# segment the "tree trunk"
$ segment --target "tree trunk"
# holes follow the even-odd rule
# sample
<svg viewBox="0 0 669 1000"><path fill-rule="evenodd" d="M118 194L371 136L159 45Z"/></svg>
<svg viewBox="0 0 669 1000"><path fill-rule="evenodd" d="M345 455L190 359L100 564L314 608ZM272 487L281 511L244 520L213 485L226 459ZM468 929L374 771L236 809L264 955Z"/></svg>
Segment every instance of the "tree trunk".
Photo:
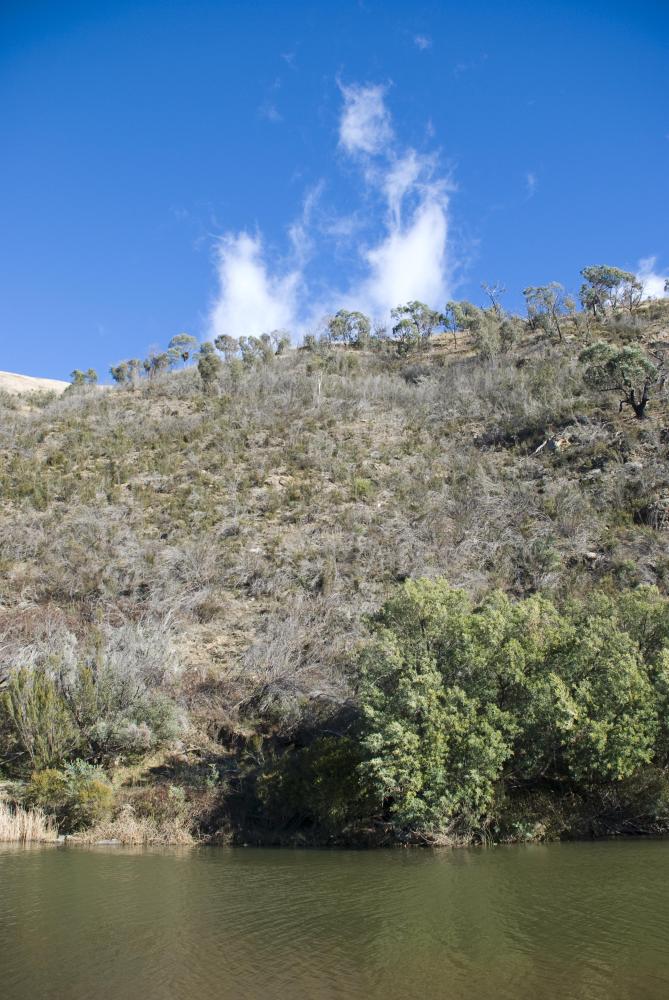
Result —
<svg viewBox="0 0 669 1000"><path fill-rule="evenodd" d="M630 404L632 405L636 418L640 420L644 419L646 407L649 399L648 386L644 384L644 388L640 400L637 401L634 388L630 391Z"/></svg>

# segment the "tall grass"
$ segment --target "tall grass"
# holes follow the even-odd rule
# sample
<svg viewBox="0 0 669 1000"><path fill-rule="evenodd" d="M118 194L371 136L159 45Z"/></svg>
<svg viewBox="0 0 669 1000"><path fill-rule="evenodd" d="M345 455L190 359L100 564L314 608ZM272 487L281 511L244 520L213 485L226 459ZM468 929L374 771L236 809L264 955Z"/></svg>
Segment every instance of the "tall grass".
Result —
<svg viewBox="0 0 669 1000"><path fill-rule="evenodd" d="M58 834L57 827L53 817L48 816L38 809L25 809L19 806L11 806L5 802L0 802L0 842L43 842L56 841Z"/></svg>
<svg viewBox="0 0 669 1000"><path fill-rule="evenodd" d="M106 841L115 841L123 845L189 845L194 843L194 839L189 830L187 821L182 817L178 816L162 819L140 816L136 816L130 808L126 808L113 820L99 823L75 835L74 841L83 844L94 844Z"/></svg>

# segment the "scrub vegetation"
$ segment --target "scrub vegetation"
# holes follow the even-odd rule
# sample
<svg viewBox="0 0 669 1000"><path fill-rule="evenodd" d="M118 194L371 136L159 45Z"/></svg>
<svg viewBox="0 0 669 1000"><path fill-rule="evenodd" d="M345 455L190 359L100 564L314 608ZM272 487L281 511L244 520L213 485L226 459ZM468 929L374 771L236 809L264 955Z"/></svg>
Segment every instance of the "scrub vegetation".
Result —
<svg viewBox="0 0 669 1000"><path fill-rule="evenodd" d="M76 371L66 393L0 397L0 836L27 813L82 840L119 839L131 842L451 844L663 831L669 827L669 445L664 375L669 338L669 300L644 301L635 278L615 268L585 268L580 310L556 283L526 289L527 315L507 314L499 285L488 289L490 307L450 301L442 314L417 301L397 306L390 329L373 328L366 316L343 309L294 349L285 330L198 346L187 334L176 335L163 353L114 365L114 388L100 389L95 371Z"/></svg>

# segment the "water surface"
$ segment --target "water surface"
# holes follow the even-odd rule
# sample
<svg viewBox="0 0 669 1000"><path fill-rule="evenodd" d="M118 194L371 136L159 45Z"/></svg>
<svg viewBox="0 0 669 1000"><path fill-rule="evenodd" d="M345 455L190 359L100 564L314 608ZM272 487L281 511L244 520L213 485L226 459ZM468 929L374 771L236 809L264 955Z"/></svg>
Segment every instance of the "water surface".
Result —
<svg viewBox="0 0 669 1000"><path fill-rule="evenodd" d="M475 1000L666 1000L669 996L669 841L630 841L433 852L416 850L363 852L220 849L129 850L120 848L0 848L0 994L4 1000L205 1000L284 1000L351 998Z"/></svg>

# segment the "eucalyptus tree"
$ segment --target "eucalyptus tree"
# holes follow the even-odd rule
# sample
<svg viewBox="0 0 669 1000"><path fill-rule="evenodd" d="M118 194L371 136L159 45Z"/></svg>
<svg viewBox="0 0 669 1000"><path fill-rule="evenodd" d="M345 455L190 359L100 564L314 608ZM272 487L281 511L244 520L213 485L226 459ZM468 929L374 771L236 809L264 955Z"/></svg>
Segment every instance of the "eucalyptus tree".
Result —
<svg viewBox="0 0 669 1000"><path fill-rule="evenodd" d="M291 344L291 338L289 333L287 330L280 329L271 331L270 336L276 355L283 355Z"/></svg>
<svg viewBox="0 0 669 1000"><path fill-rule="evenodd" d="M581 274L585 279L580 291L580 298L584 308L592 313L593 317L604 316L610 312L614 312L621 308L626 308L631 312L640 304L643 294L643 285L633 273L608 265L592 265L582 269Z"/></svg>
<svg viewBox="0 0 669 1000"><path fill-rule="evenodd" d="M170 364L170 358L167 352L152 352L142 363L146 374L151 378L162 372L166 371Z"/></svg>
<svg viewBox="0 0 669 1000"><path fill-rule="evenodd" d="M211 392L216 384L223 368L222 362L215 349L214 345L209 342L204 342L200 347L197 364L198 372L200 376L205 392Z"/></svg>
<svg viewBox="0 0 669 1000"><path fill-rule="evenodd" d="M498 318L502 317L503 310L500 304L500 298L505 294L507 289L501 282L497 281L492 285L486 282L481 282L481 287L490 300L493 311Z"/></svg>
<svg viewBox="0 0 669 1000"><path fill-rule="evenodd" d="M394 323L392 331L403 352L416 348L425 347L436 328L442 324L443 320L441 314L420 301L413 300L390 311Z"/></svg>
<svg viewBox="0 0 669 1000"><path fill-rule="evenodd" d="M126 384L130 381L130 376L129 365L127 361L120 361L116 366L111 366L109 370L111 376L115 382L121 385Z"/></svg>
<svg viewBox="0 0 669 1000"><path fill-rule="evenodd" d="M548 334L556 334L559 340L563 340L563 335L560 320L566 313L572 302L566 297L564 288L559 282L551 282L546 285L540 286L528 286L522 291L526 300L528 319L532 327L544 329Z"/></svg>
<svg viewBox="0 0 669 1000"><path fill-rule="evenodd" d="M214 343L216 349L222 353L226 362L232 361L237 355L239 351L239 340L227 334L221 334L215 338Z"/></svg>
<svg viewBox="0 0 669 1000"><path fill-rule="evenodd" d="M327 320L328 338L331 342L363 347L370 341L371 325L369 318L361 312L342 309Z"/></svg>
<svg viewBox="0 0 669 1000"><path fill-rule="evenodd" d="M442 318L442 323L452 334L456 348L457 346L457 332L471 333L480 320L481 310L470 302L464 300L456 301L450 300L446 305Z"/></svg>
<svg viewBox="0 0 669 1000"><path fill-rule="evenodd" d="M197 347L198 342L196 338L186 333L182 333L173 337L169 342L167 354L168 354L170 366L176 365L181 360L185 365Z"/></svg>
<svg viewBox="0 0 669 1000"><path fill-rule="evenodd" d="M615 392L620 393L619 412L626 406L632 407L637 419L645 419L646 409L652 393L663 387L666 379L665 364L665 357L658 353L654 355L655 361L651 360L638 345L628 346L620 348L605 342L599 341L582 352L579 359L586 365L584 380L590 387L603 392Z"/></svg>

